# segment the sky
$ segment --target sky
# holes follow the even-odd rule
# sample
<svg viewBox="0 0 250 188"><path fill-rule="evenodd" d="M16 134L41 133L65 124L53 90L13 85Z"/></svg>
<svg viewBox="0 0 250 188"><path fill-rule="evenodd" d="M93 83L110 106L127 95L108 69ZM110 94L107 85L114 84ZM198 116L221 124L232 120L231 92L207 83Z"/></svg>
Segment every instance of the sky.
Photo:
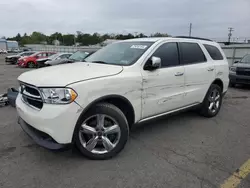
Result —
<svg viewBox="0 0 250 188"><path fill-rule="evenodd" d="M34 31L38 31L47 34L51 34L55 32L60 32L65 34L70 33L76 33L76 31L81 31L84 33L92 33L97 32L102 34L107 33L119 33L123 34L141 32L148 35L155 32L167 33L174 36L181 35L188 35L189 29L189 23L193 23L192 36L216 38L227 37L228 33L228 27L234 27L233 37L250 37L250 0L122 0L34 0L0 0L0 36L11 37L19 33L23 35L25 33L30 34Z"/></svg>

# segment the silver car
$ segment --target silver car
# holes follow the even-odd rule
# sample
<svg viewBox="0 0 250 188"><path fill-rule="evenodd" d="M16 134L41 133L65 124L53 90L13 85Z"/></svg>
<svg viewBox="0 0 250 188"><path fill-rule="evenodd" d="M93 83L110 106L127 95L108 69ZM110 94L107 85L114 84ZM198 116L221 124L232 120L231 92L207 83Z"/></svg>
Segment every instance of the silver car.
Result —
<svg viewBox="0 0 250 188"><path fill-rule="evenodd" d="M37 59L38 67L42 67L52 65L61 64L59 63L63 62L69 58L72 54L73 53L57 53L47 58L42 59L38 60Z"/></svg>

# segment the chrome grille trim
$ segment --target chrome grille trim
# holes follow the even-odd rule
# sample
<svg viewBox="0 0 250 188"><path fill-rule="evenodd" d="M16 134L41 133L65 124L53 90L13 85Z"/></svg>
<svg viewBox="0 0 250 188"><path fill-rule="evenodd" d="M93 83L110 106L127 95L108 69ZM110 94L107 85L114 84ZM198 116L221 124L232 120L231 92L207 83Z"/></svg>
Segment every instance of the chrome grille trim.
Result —
<svg viewBox="0 0 250 188"><path fill-rule="evenodd" d="M43 101L41 93L37 87L29 85L29 84L24 83L20 82L20 88L21 86L20 92L22 96L22 101L26 104L32 108L36 110L41 110L43 106ZM38 93L37 94L37 95L34 94ZM31 91L33 90L34 92ZM32 92L29 92L30 91Z"/></svg>

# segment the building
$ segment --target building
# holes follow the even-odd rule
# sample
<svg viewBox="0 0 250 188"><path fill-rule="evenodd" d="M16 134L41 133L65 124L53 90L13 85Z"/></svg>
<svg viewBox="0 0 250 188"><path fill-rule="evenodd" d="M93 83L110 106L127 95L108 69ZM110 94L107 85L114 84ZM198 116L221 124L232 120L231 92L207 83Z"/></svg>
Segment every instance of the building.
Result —
<svg viewBox="0 0 250 188"><path fill-rule="evenodd" d="M7 50L9 51L13 51L19 49L19 46L17 41L11 41L7 40Z"/></svg>
<svg viewBox="0 0 250 188"><path fill-rule="evenodd" d="M0 50L7 50L7 43L6 39L0 39Z"/></svg>

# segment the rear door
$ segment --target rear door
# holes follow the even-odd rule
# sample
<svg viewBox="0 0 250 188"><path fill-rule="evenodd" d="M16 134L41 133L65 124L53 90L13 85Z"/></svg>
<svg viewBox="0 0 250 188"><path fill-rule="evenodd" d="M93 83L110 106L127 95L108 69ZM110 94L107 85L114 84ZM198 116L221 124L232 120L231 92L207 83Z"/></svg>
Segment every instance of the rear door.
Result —
<svg viewBox="0 0 250 188"><path fill-rule="evenodd" d="M184 66L185 72L184 78L185 82L185 90L184 105L190 105L202 102L204 97L208 90L208 89L215 78L215 70L214 63L211 59L204 47L204 46L198 43L194 42L180 42L179 44L180 48L181 60L181 64Z"/></svg>

